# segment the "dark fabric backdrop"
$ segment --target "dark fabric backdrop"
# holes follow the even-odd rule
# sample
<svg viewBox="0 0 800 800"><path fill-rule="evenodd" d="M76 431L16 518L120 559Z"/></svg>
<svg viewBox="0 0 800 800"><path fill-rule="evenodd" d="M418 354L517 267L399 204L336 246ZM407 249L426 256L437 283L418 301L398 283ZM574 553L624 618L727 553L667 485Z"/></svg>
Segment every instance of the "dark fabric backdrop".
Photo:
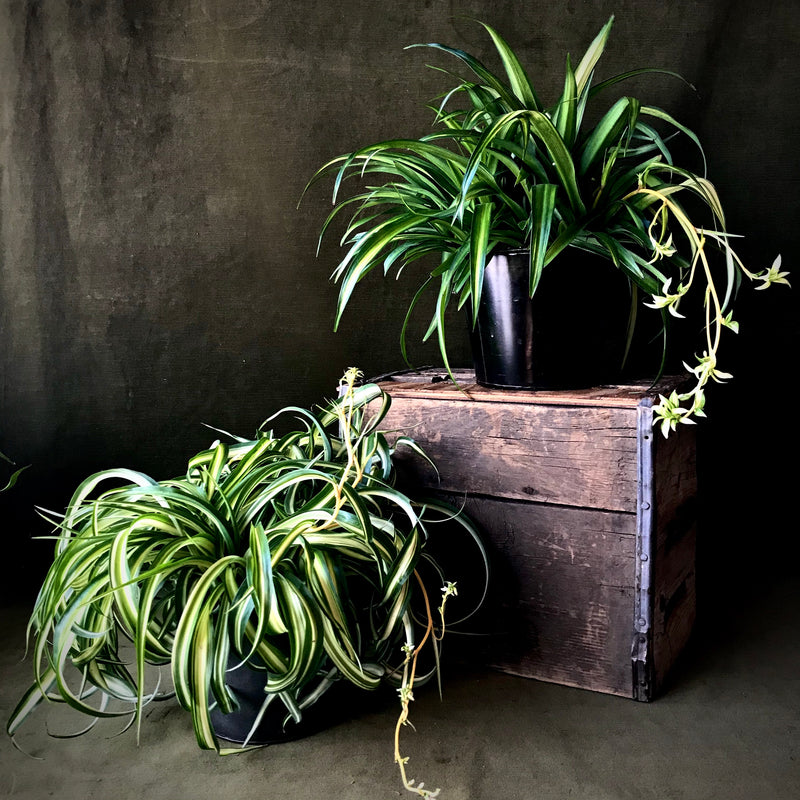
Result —
<svg viewBox="0 0 800 800"><path fill-rule="evenodd" d="M720 0L514 2L321 0L211 0L5 1L0 12L0 450L30 467L14 490L0 497L1 552L8 564L3 592L32 592L49 558L50 545L30 541L47 530L32 506L61 509L81 476L99 468L125 465L165 478L183 470L186 457L214 438L203 422L247 436L276 408L289 403L307 405L332 394L342 369L358 364L369 376L402 367L397 335L414 283L374 277L357 291L338 334L331 333L336 289L327 279L340 253L333 237L315 257L317 233L329 209L329 186L318 187L296 208L304 183L326 159L380 138L424 133L433 118L424 105L446 85L425 63L454 66L429 51L402 49L411 42L444 41L491 59L490 43L470 16L491 23L518 49L546 98L560 90L565 52L579 56L611 13L617 18L599 76L649 64L677 70L697 87L696 94L675 79L649 78L629 87L693 127L706 145L711 176L726 204L730 229L745 236L740 248L754 268L766 267L779 251L791 270L797 253L799 3ZM701 545L701 585L727 590L796 564L796 521L792 515L797 441L793 396L798 342L796 294L779 287L766 293L747 293L739 309L743 333L726 348L734 384L713 394L700 442L705 527ZM452 334L453 360L468 363L466 336ZM416 363L435 362L435 349L414 345Z"/></svg>

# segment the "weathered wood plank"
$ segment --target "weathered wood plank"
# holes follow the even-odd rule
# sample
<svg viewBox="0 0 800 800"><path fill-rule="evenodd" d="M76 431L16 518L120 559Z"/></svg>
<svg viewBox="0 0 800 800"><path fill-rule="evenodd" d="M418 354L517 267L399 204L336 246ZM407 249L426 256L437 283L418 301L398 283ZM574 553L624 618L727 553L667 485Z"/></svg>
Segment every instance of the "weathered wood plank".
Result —
<svg viewBox="0 0 800 800"><path fill-rule="evenodd" d="M696 519L697 479L696 448L696 437L693 429L683 426L666 440L659 435L655 436L655 447L654 470L657 540L657 548L669 550L672 542L680 539Z"/></svg>
<svg viewBox="0 0 800 800"><path fill-rule="evenodd" d="M483 497L469 497L465 509L485 528L495 571L493 602L497 614L492 621L492 647L487 657L491 665L509 673L626 696L632 696L630 656L632 636L635 542L635 516L627 514L506 501Z"/></svg>
<svg viewBox="0 0 800 800"><path fill-rule="evenodd" d="M693 429L683 428L667 439L657 438L655 466L655 519L656 523L655 566L653 585L653 656L656 691L661 687L670 669L688 641L694 625L696 612L696 550L697 494L696 439Z"/></svg>
<svg viewBox="0 0 800 800"><path fill-rule="evenodd" d="M425 369L418 372L406 372L385 376L381 380L393 395L444 400L470 400L495 403L528 403L552 405L631 408L637 406L645 397L656 398L659 393L668 393L676 387L675 377L665 377L654 385L648 382L590 387L580 389L558 390L523 390L490 388L477 385L473 371L463 369L453 370L458 386L454 385L444 370Z"/></svg>
<svg viewBox="0 0 800 800"><path fill-rule="evenodd" d="M439 484L433 471L424 467L418 467L418 479L425 484L447 490L573 506L635 512L637 483L635 409L617 408L572 408L528 404L502 405L454 399L446 401L412 398L393 394L393 404L383 426L413 437L428 453L439 469Z"/></svg>
<svg viewBox="0 0 800 800"><path fill-rule="evenodd" d="M663 553L657 554L654 584L654 605L652 638L655 685L654 694L659 692L670 670L688 642L695 622L696 612L695 548L696 542L695 532L693 528L666 557Z"/></svg>

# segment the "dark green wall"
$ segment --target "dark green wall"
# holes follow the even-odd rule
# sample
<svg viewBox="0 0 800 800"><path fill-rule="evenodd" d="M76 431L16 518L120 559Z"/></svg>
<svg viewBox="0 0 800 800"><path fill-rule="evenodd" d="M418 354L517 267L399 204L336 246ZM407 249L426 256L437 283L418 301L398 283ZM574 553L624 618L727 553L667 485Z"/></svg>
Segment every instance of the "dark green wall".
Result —
<svg viewBox="0 0 800 800"><path fill-rule="evenodd" d="M31 467L13 492L1 497L3 552L18 553L18 581L38 580L49 550L28 540L46 530L32 510L34 504L61 509L78 478L90 470L125 464L164 477L182 470L186 456L211 442L203 422L249 436L270 412L287 403L310 404L332 393L341 370L355 363L369 375L402 367L396 338L413 284L375 278L357 292L338 335L331 332L336 289L327 280L339 254L333 238L315 258L316 236L329 207L327 187L316 187L298 211L296 205L306 180L327 158L382 137L422 134L432 119L424 104L444 86L439 75L423 66L436 56L403 45L438 39L490 57L486 38L467 17L481 17L506 35L551 98L561 80L564 52L579 55L612 11L617 21L601 69L604 76L635 66L654 65L675 69L696 85L697 95L678 82L656 77L633 87L695 128L707 147L710 172L727 206L730 229L746 235L741 250L760 269L780 251L790 269L797 249L799 3L694 0L594 2L434 2L211 0L57 2L4 0L0 13L0 449ZM744 298L741 339L729 351L735 384L712 397L703 466L708 504L729 529L717 525L705 548L739 564L751 541L765 541L780 513L788 510L795 470L779 463L786 451L798 452L789 387L797 360L797 300L781 287ZM435 350L415 346L413 356L418 363L436 361ZM467 363L466 341L453 336L453 357ZM790 548L792 540L778 532L777 545Z"/></svg>

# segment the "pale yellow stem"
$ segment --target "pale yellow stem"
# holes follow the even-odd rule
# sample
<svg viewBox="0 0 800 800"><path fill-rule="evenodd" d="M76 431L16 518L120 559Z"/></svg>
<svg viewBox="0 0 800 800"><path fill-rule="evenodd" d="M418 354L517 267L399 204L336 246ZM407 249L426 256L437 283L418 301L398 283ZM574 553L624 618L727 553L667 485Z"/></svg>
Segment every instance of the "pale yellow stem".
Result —
<svg viewBox="0 0 800 800"><path fill-rule="evenodd" d="M415 786L408 780L405 767L408 757L403 757L400 751L400 729L408 723L409 707L414 683L419 652L433 633L433 620L428 595L419 573L415 570L414 575L420 587L424 601L427 620L425 633L419 644L414 648L413 655L407 653L404 668L401 711L396 724L394 744L394 758L399 767L403 784L405 789L422 797L435 797L440 793L438 789L432 792L421 787Z"/></svg>

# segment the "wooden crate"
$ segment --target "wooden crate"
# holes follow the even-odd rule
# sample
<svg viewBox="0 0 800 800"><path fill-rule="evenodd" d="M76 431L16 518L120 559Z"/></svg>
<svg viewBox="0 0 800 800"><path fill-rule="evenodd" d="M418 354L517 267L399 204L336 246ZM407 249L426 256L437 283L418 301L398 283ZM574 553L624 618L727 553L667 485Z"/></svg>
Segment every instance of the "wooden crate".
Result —
<svg viewBox="0 0 800 800"><path fill-rule="evenodd" d="M494 609L487 657L491 665L510 673L647 701L658 695L668 671L689 637L695 614L695 539L696 465L694 433L689 425L665 440L652 425L652 406L658 393L671 391L675 384L666 381L651 389L645 385L604 387L578 391L543 392L494 390L476 386L471 372L458 371L460 391L440 373L428 371L391 375L379 381L394 401L383 427L411 436L428 452L438 467L439 477L422 460L409 456L401 465L411 477L465 507L484 528L494 565Z"/></svg>

